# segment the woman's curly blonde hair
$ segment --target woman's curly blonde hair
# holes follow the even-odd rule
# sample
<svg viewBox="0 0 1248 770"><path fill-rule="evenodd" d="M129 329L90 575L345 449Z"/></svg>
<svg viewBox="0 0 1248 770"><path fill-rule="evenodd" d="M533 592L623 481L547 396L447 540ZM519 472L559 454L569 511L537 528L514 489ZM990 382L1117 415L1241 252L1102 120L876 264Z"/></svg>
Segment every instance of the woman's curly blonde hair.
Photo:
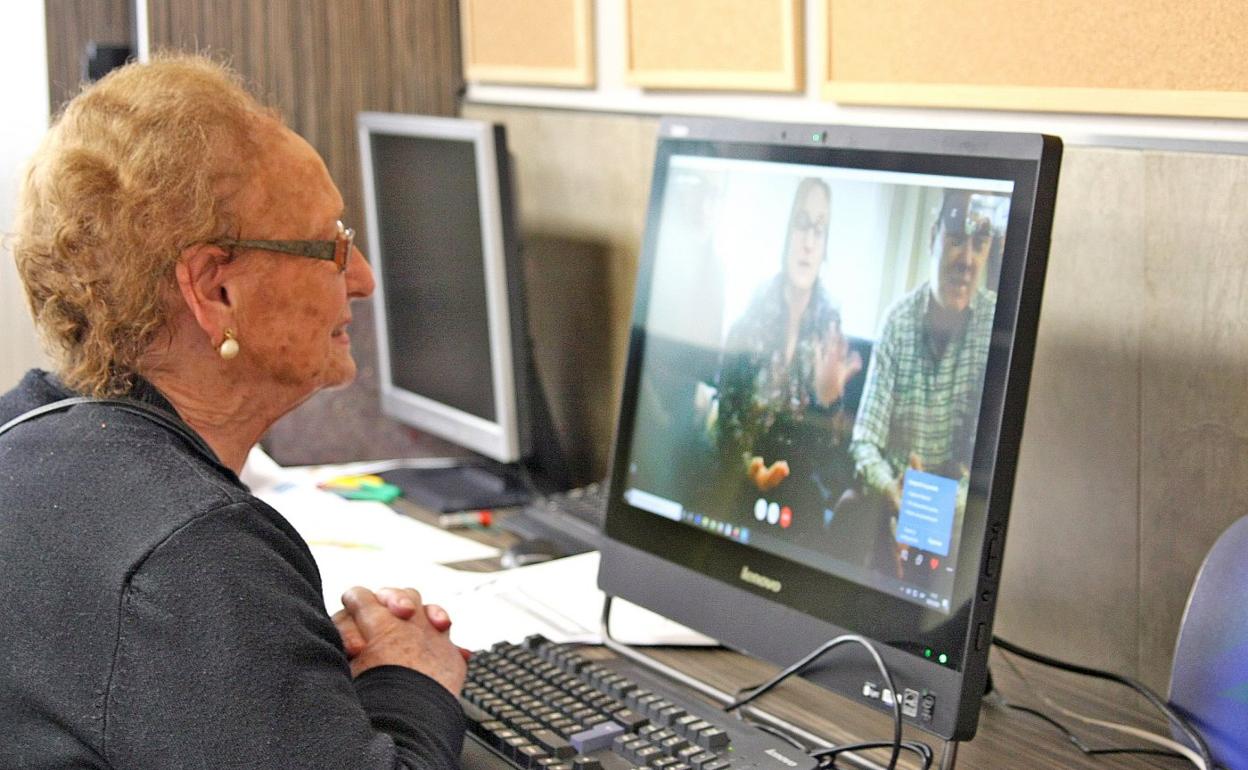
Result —
<svg viewBox="0 0 1248 770"><path fill-rule="evenodd" d="M174 266L185 246L223 236L230 228L229 198L250 176L248 159L255 155L253 135L259 121L277 117L245 91L238 74L203 56L161 55L148 63L127 65L80 92L60 113L31 161L20 193L11 245L34 319L65 383L78 392L98 396L116 395L129 390L141 358L167 327L176 304L171 302Z"/></svg>

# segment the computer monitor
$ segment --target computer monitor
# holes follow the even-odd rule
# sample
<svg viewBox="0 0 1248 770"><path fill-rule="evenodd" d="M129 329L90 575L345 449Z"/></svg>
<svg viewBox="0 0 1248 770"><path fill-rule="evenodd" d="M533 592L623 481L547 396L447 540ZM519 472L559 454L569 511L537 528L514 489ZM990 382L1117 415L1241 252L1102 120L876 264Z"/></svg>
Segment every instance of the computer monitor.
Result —
<svg viewBox="0 0 1248 770"><path fill-rule="evenodd" d="M985 680L997 586L1035 339L1061 149L1059 140L1044 136L771 124L709 119L666 119L661 122L614 456L599 583L605 592L641 604L765 660L788 665L843 632L875 639L895 679L906 720L948 740L972 737ZM826 656L807 678L883 710L892 703L869 656L845 647Z"/></svg>
<svg viewBox="0 0 1248 770"><path fill-rule="evenodd" d="M381 410L387 415L504 464L518 461L530 454L530 378L521 271L515 234L505 135L502 126L464 119L365 112L358 116L368 244L377 282L373 300L378 342ZM503 467L470 463L460 468L405 470L398 481L419 503L441 510L491 507L521 503L529 496L523 484Z"/></svg>

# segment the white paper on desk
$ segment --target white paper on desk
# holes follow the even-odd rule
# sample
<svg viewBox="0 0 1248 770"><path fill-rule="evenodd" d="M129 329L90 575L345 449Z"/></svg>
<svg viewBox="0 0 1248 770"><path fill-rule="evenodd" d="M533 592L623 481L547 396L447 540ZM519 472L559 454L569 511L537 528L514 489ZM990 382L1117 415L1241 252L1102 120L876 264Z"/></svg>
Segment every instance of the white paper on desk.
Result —
<svg viewBox="0 0 1248 770"><path fill-rule="evenodd" d="M360 585L375 589L388 586L417 588L426 601L439 603L474 587L481 581L482 577L440 566L444 563L498 556L498 550L404 516L381 503L365 501L348 501L332 493L293 483L284 483L266 490L252 490L256 495L281 513L309 545L320 571L326 608L331 614L341 608L341 595L349 586Z"/></svg>
<svg viewBox="0 0 1248 770"><path fill-rule="evenodd" d="M540 633L555 642L578 641L596 643L601 641L600 622L603 594L597 587L598 553L593 552L491 574L493 578L444 603L453 620L452 637L460 646L478 650L500 640L518 642L531 633ZM622 600L613 602L611 627L615 640L630 644L712 645L715 641L654 613Z"/></svg>

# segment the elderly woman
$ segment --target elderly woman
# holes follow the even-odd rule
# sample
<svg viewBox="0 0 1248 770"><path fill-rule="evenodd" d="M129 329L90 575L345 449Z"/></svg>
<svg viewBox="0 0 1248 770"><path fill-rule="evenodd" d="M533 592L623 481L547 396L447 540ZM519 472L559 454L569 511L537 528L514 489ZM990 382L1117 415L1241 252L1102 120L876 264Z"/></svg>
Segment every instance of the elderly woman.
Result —
<svg viewBox="0 0 1248 770"><path fill-rule="evenodd" d="M24 182L13 243L16 261L36 322L59 363L55 374L33 371L0 400L0 504L0 656L1 767L455 767L462 742L463 718L456 697L464 678L464 660L447 635L448 619L411 590L348 591L344 612L332 620L323 609L318 571L307 546L279 514L252 496L237 478L250 448L274 421L322 388L344 385L356 374L349 342L350 300L371 294L373 274L340 221L343 201L316 152L243 90L234 75L202 58L171 57L117 71L74 98L49 132Z"/></svg>

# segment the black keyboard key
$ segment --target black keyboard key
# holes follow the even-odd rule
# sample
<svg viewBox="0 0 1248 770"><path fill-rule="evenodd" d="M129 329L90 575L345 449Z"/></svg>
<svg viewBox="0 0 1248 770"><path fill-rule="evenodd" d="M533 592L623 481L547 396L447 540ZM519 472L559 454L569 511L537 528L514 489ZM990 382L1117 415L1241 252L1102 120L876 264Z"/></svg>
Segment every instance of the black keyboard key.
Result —
<svg viewBox="0 0 1248 770"><path fill-rule="evenodd" d="M514 759L516 755L516 751L521 747L525 746L532 745L530 741L525 737L521 735L515 735L504 740L500 748L508 757Z"/></svg>
<svg viewBox="0 0 1248 770"><path fill-rule="evenodd" d="M619 723L630 731L636 731L649 723L647 718L627 708L624 708L611 713L611 719Z"/></svg>
<svg viewBox="0 0 1248 770"><path fill-rule="evenodd" d="M692 764L692 758L705 752L703 749L695 745L691 745L683 748L676 752L673 756L682 763L688 764Z"/></svg>
<svg viewBox="0 0 1248 770"><path fill-rule="evenodd" d="M700 753L690 756L682 758L696 770L703 770L707 764L718 761L718 757L713 753L707 752L700 747L696 747Z"/></svg>
<svg viewBox="0 0 1248 770"><path fill-rule="evenodd" d="M572 770L603 770L602 762L594 758L583 756L578 756L573 761L571 765Z"/></svg>
<svg viewBox="0 0 1248 770"><path fill-rule="evenodd" d="M730 766L730 762L720 759L707 764L702 767L701 770L727 770Z"/></svg>
<svg viewBox="0 0 1248 770"><path fill-rule="evenodd" d="M698 745L711 750L718 750L727 746L730 742L727 734L721 729L712 727L699 732L693 737Z"/></svg>
<svg viewBox="0 0 1248 770"><path fill-rule="evenodd" d="M660 710L656 716L655 721L664 726L670 726L680 717L684 716L688 713L684 709L674 705Z"/></svg>
<svg viewBox="0 0 1248 770"><path fill-rule="evenodd" d="M623 742L622 746L613 741L613 750L618 754L631 761L636 761L636 752L642 749L650 747L649 742L631 735L626 735L627 740Z"/></svg>
<svg viewBox="0 0 1248 770"><path fill-rule="evenodd" d="M522 645L526 648L532 650L541 648L549 644L549 640L540 634L532 634L524 639Z"/></svg>
<svg viewBox="0 0 1248 770"><path fill-rule="evenodd" d="M514 758L517 763L523 767L532 768L537 765L538 760L549 757L549 754L543 750L540 746L533 744L530 744L516 748Z"/></svg>
<svg viewBox="0 0 1248 770"><path fill-rule="evenodd" d="M684 735L688 735L690 726L702 722L701 718L695 715L687 714L674 720L672 727L678 733ZM707 726L710 726L708 722Z"/></svg>
<svg viewBox="0 0 1248 770"><path fill-rule="evenodd" d="M638 765L649 765L650 761L663 756L661 749L656 746L650 745L639 749L632 755Z"/></svg>
<svg viewBox="0 0 1248 770"><path fill-rule="evenodd" d="M508 740L512 738L521 737L514 731L507 728L492 730L489 734L485 736L487 741L496 748L505 749Z"/></svg>
<svg viewBox="0 0 1248 770"><path fill-rule="evenodd" d="M679 751L689 746L689 742L682 736L676 735L661 742L660 746L669 756L673 756Z"/></svg>
<svg viewBox="0 0 1248 770"><path fill-rule="evenodd" d="M607 716L597 713L596 713L591 716L586 717L582 722L586 727L591 727L604 722L610 721Z"/></svg>
<svg viewBox="0 0 1248 770"><path fill-rule="evenodd" d="M532 732L530 736L531 740L543 749L551 756L561 759L566 759L574 756L577 752L570 743L553 731L540 729Z"/></svg>

